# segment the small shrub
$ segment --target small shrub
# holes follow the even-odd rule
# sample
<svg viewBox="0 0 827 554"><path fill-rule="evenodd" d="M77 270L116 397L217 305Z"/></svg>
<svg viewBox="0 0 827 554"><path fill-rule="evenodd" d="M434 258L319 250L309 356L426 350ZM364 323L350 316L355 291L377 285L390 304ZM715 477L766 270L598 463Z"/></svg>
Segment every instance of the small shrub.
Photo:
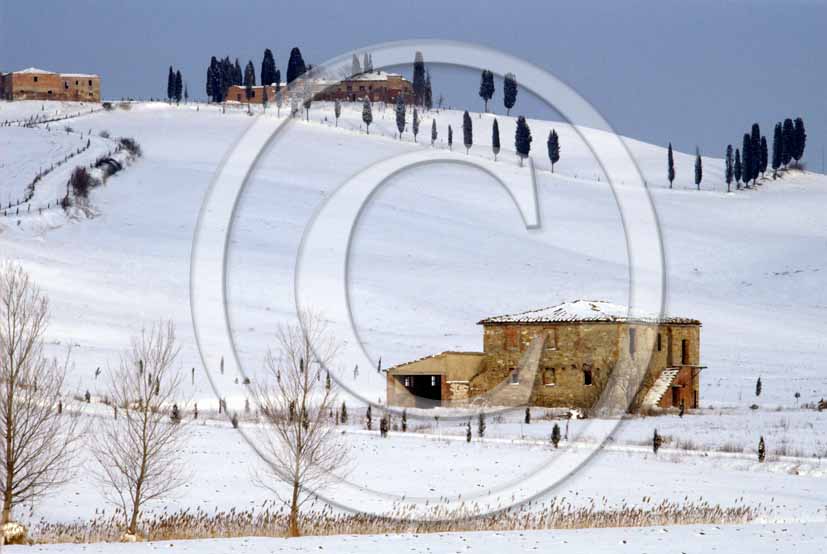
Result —
<svg viewBox="0 0 827 554"><path fill-rule="evenodd" d="M237 429L239 425L239 421L237 415L234 413L231 419L232 428Z"/></svg>
<svg viewBox="0 0 827 554"><path fill-rule="evenodd" d="M70 177L69 183L69 187L72 191L75 197L84 199L88 198L89 191L94 185L94 180L85 168L79 166L74 169Z"/></svg>
<svg viewBox="0 0 827 554"><path fill-rule="evenodd" d="M551 437L551 441L555 448L558 448L561 437L561 433L559 425L555 422L552 432Z"/></svg>
<svg viewBox="0 0 827 554"><path fill-rule="evenodd" d="M142 150L139 144L133 138L127 137L123 137L119 139L120 146L130 152L133 156L140 157L142 154Z"/></svg>
<svg viewBox="0 0 827 554"><path fill-rule="evenodd" d="M758 450L758 459L760 463L764 462L766 458L766 449L764 440L763 436L761 436L759 441Z"/></svg>
<svg viewBox="0 0 827 554"><path fill-rule="evenodd" d="M104 130L99 133L100 138L108 139L111 137L110 133L106 130Z"/></svg>
<svg viewBox="0 0 827 554"><path fill-rule="evenodd" d="M119 103L118 104L118 108L126 111L131 110L132 105L128 102L121 102Z"/></svg>

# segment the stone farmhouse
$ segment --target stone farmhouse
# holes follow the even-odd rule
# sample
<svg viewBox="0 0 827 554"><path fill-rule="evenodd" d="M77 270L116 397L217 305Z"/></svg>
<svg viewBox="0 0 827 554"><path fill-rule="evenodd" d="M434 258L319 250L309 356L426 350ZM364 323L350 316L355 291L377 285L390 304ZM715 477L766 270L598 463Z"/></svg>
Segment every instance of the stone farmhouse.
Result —
<svg viewBox="0 0 827 554"><path fill-rule="evenodd" d="M477 323L483 327L483 352L444 352L387 369L387 397L389 405L402 407L468 406L479 405L502 406L526 405L579 409L589 413L606 409L638 412L673 407L699 408L700 362L700 321L679 317L629 317L627 307L602 301L577 300L546 308L487 318Z"/></svg>
<svg viewBox="0 0 827 554"><path fill-rule="evenodd" d="M20 71L5 73L0 73L0 98L7 100L47 100L100 102L100 76L91 74L69 73L57 73L34 68L28 68Z"/></svg>
<svg viewBox="0 0 827 554"><path fill-rule="evenodd" d="M286 104L291 92L303 94L308 90L315 101L331 101L336 100L352 102L361 101L367 98L372 102L380 101L389 103L396 102L398 96L403 93L408 103L413 101L412 84L400 74L376 71L361 74L339 81L320 79L297 80L290 85L289 89L283 85L279 89ZM275 85L269 85L252 87L249 103L262 105L264 98L264 90L266 87L268 102L274 102L276 91ZM246 86L234 85L228 88L226 99L231 102L247 103Z"/></svg>

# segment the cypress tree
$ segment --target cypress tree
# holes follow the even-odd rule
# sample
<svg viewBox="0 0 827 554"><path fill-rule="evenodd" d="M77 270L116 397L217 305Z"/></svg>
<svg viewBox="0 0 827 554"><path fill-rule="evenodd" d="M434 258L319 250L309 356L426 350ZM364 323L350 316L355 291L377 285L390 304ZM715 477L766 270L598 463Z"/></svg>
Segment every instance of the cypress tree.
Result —
<svg viewBox="0 0 827 554"><path fill-rule="evenodd" d="M337 98L334 102L334 112L336 124L336 127L338 127L338 119L340 118L341 112L341 104L340 102Z"/></svg>
<svg viewBox="0 0 827 554"><path fill-rule="evenodd" d="M363 102L362 120L366 125L367 134L369 134L369 127L372 122L372 107L369 99L365 98Z"/></svg>
<svg viewBox="0 0 827 554"><path fill-rule="evenodd" d="M759 377L756 382L755 396L758 397L761 395L762 389L762 382L760 376Z"/></svg>
<svg viewBox="0 0 827 554"><path fill-rule="evenodd" d="M272 85L275 81L275 73L276 69L274 57L271 50L268 47L264 52L261 67L261 71L260 76L262 85Z"/></svg>
<svg viewBox="0 0 827 554"><path fill-rule="evenodd" d="M695 182L697 190L700 190L700 186L702 179L703 175L702 168L702 159L698 148L696 147L695 173Z"/></svg>
<svg viewBox="0 0 827 554"><path fill-rule="evenodd" d="M488 101L492 98L495 91L494 78L493 73L488 70L483 70L481 74L481 79L479 91L479 95L484 101L484 111L488 113Z"/></svg>
<svg viewBox="0 0 827 554"><path fill-rule="evenodd" d="M469 112L466 110L463 115L463 142L466 149L466 154L468 154L473 143L473 134L472 121L470 117Z"/></svg>
<svg viewBox="0 0 827 554"><path fill-rule="evenodd" d="M742 178L746 189L749 188L749 182L752 178L751 174L752 162L751 158L752 156L752 148L750 134L745 133L743 137L742 148Z"/></svg>
<svg viewBox="0 0 827 554"><path fill-rule="evenodd" d="M372 71L371 64L368 53L364 53L363 58L363 71L367 73Z"/></svg>
<svg viewBox="0 0 827 554"><path fill-rule="evenodd" d="M760 145L760 163L759 167L762 177L764 177L766 170L768 166L768 146L767 141L765 136L762 135Z"/></svg>
<svg viewBox="0 0 827 554"><path fill-rule="evenodd" d="M755 185L760 172L761 162L761 136L759 124L755 123L752 125L750 141L752 149L750 160L752 165L751 170L751 177Z"/></svg>
<svg viewBox="0 0 827 554"><path fill-rule="evenodd" d="M547 146L548 154L551 165L551 170L553 174L554 171L554 165L559 161L560 157L559 137L556 132L556 130L552 129L549 134L547 141Z"/></svg>
<svg viewBox="0 0 827 554"><path fill-rule="evenodd" d="M794 131L792 119L788 118L784 120L782 127L782 157L781 161L785 168L788 166L792 159L795 146Z"/></svg>
<svg viewBox="0 0 827 554"><path fill-rule="evenodd" d="M171 65L168 72L167 93L167 98L169 102L174 97L175 85L175 74Z"/></svg>
<svg viewBox="0 0 827 554"><path fill-rule="evenodd" d="M727 185L727 192L731 192L731 185L733 178L733 149L731 144L728 145L726 150L725 165L725 178Z"/></svg>
<svg viewBox="0 0 827 554"><path fill-rule="evenodd" d="M395 110L396 124L399 133L398 137L400 141L405 128L406 120L406 108L403 95L401 92L397 97Z"/></svg>
<svg viewBox="0 0 827 554"><path fill-rule="evenodd" d="M432 91L430 75L429 70L426 74L425 86L424 99L424 106L427 110L431 110L433 106Z"/></svg>
<svg viewBox="0 0 827 554"><path fill-rule="evenodd" d="M742 165L740 153L740 149L736 149L735 155L735 159L733 169L734 177L736 181L736 188L740 189L741 185L740 184L742 176Z"/></svg>
<svg viewBox="0 0 827 554"><path fill-rule="evenodd" d="M466 442L470 443L472 439L471 421L469 417L467 422L466 431Z"/></svg>
<svg viewBox="0 0 827 554"><path fill-rule="evenodd" d="M286 79L288 85L297 78L304 74L306 71L306 67L299 48L294 46L291 51L288 62Z"/></svg>
<svg viewBox="0 0 827 554"><path fill-rule="evenodd" d="M453 136L452 129L451 125L449 123L448 130L448 135L447 142L448 140L449 150L453 151L452 150Z"/></svg>
<svg viewBox="0 0 827 554"><path fill-rule="evenodd" d="M412 86L414 97L414 104L422 106L424 103L426 84L426 74L423 56L421 52L417 51L415 55L413 70Z"/></svg>
<svg viewBox="0 0 827 554"><path fill-rule="evenodd" d="M417 142L417 138L419 130L419 121L418 112L416 107L414 107L412 117L412 130L414 137L415 142Z"/></svg>
<svg viewBox="0 0 827 554"><path fill-rule="evenodd" d="M675 178L675 173L673 152L671 143L670 141L668 148L668 178L670 185L669 189L673 188L673 182Z"/></svg>
<svg viewBox="0 0 827 554"><path fill-rule="evenodd" d="M779 121L774 128L773 142L772 159L773 178L777 178L777 171L781 165L782 155L782 125Z"/></svg>
<svg viewBox="0 0 827 554"><path fill-rule="evenodd" d="M236 57L235 63L233 69L232 80L233 84L239 86L243 85L243 74L238 60Z"/></svg>
<svg viewBox="0 0 827 554"><path fill-rule="evenodd" d="M274 77L275 91L278 92L280 91L281 85L280 86L281 74L280 69L276 68L274 73Z"/></svg>
<svg viewBox="0 0 827 554"><path fill-rule="evenodd" d="M513 73L507 73L504 77L503 97L504 105L507 110L507 115L510 115L510 111L516 103L517 91L518 93L516 78Z"/></svg>
<svg viewBox="0 0 827 554"><path fill-rule="evenodd" d="M496 161L501 148L499 128L497 119L495 118L493 123L492 134L492 149L494 156L494 160Z"/></svg>
<svg viewBox="0 0 827 554"><path fill-rule="evenodd" d="M554 447L554 448L558 448L561 437L561 433L559 425L556 422L553 427L551 437L551 441Z"/></svg>
<svg viewBox="0 0 827 554"><path fill-rule="evenodd" d="M766 455L766 451L765 444L763 436L761 436L759 440L758 451L758 459L760 463L764 463Z"/></svg>
<svg viewBox="0 0 827 554"><path fill-rule="evenodd" d="M213 101L215 96L215 86L214 71L214 67L217 62L215 57L213 56L207 70L206 83L206 94L209 101Z"/></svg>
<svg viewBox="0 0 827 554"><path fill-rule="evenodd" d="M179 69L175 74L174 91L174 97L177 103L181 103L180 102L183 96L183 81L181 73Z"/></svg>
<svg viewBox="0 0 827 554"><path fill-rule="evenodd" d="M794 122L794 127L793 134L795 147L792 156L795 159L797 166L803 156L806 144L806 132L804 126L803 118L797 117Z"/></svg>
<svg viewBox="0 0 827 554"><path fill-rule="evenodd" d="M249 61L245 68L244 73L243 80L243 84L245 87L249 86L256 87L256 80L254 66L252 62L253 61Z"/></svg>
<svg viewBox="0 0 827 554"><path fill-rule="evenodd" d="M523 160L529 156L532 139L530 129L524 116L519 116L517 122L515 136L515 148L520 161L520 166L523 166Z"/></svg>
<svg viewBox="0 0 827 554"><path fill-rule="evenodd" d="M431 145L433 146L438 137L436 121L435 119L432 120L431 135Z"/></svg>
<svg viewBox="0 0 827 554"><path fill-rule="evenodd" d="M352 56L352 61L351 76L355 76L362 73L362 68L359 61L358 56L354 53Z"/></svg>

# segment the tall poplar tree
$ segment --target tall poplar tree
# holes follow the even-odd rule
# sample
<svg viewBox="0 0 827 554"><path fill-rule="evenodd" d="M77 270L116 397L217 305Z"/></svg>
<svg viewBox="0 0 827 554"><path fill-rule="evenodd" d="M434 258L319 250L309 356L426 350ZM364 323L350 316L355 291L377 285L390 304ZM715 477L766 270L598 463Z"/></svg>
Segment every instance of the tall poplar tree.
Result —
<svg viewBox="0 0 827 554"><path fill-rule="evenodd" d="M673 151L672 146L670 141L668 148L668 180L670 184L670 189L673 188L673 182L675 178L675 173Z"/></svg>
<svg viewBox="0 0 827 554"><path fill-rule="evenodd" d="M466 149L466 154L468 154L473 143L473 130L472 121L470 117L469 112L466 110L463 115L463 142Z"/></svg>
<svg viewBox="0 0 827 554"><path fill-rule="evenodd" d="M488 103L491 99L495 91L494 79L493 72L484 69L481 74L481 79L479 91L479 95L484 101L484 111L488 113Z"/></svg>
<svg viewBox="0 0 827 554"><path fill-rule="evenodd" d="M733 178L733 149L732 144L728 145L726 150L725 165L725 180L727 184L727 192L731 192L731 185Z"/></svg>
<svg viewBox="0 0 827 554"><path fill-rule="evenodd" d="M700 185L702 181L703 176L702 165L702 159L698 148L696 147L695 173L695 182L697 190L700 190Z"/></svg>
<svg viewBox="0 0 827 554"><path fill-rule="evenodd" d="M423 55L419 50L415 54L415 58L413 66L413 71L412 86L414 97L414 104L419 105L424 105L425 92L426 88L426 73Z"/></svg>
<svg viewBox="0 0 827 554"><path fill-rule="evenodd" d="M497 119L495 118L493 123L492 132L492 149L495 162L496 160L501 148L499 128Z"/></svg>
<svg viewBox="0 0 827 554"><path fill-rule="evenodd" d="M396 124L399 133L398 137L400 141L405 128L406 122L406 108L404 100L404 96L401 92L397 97L395 110Z"/></svg>
<svg viewBox="0 0 827 554"><path fill-rule="evenodd" d="M547 146L548 154L551 165L551 172L554 173L554 165L559 161L560 157L560 153L559 138L556 132L556 130L552 129L549 134L547 141Z"/></svg>
<svg viewBox="0 0 827 554"><path fill-rule="evenodd" d="M513 73L507 73L504 77L503 97L504 105L507 111L507 115L510 115L510 110L515 106L517 94L518 91L516 78Z"/></svg>
<svg viewBox="0 0 827 554"><path fill-rule="evenodd" d="M515 136L515 148L520 161L520 166L522 166L524 159L529 156L532 139L530 129L524 116L519 116L517 122Z"/></svg>

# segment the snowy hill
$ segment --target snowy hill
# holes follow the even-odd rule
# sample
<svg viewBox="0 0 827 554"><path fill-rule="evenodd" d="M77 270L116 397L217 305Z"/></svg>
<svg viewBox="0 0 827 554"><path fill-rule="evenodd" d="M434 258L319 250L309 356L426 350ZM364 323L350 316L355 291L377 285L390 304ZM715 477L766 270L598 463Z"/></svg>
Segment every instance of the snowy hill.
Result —
<svg viewBox="0 0 827 554"><path fill-rule="evenodd" d="M481 337L475 322L485 316L531 309L577 298L598 298L624 304L628 290L625 242L614 198L587 144L567 124L529 120L544 229L527 234L514 207L490 177L452 165L434 166L396 176L377 194L362 215L351 250L349 276L355 321L368 353L386 366L443 350L479 349ZM822 176L794 171L755 190L726 194L721 159L705 158L704 191L694 191L691 155L676 153L676 190L665 190L665 148L626 139L649 185L661 223L668 270L668 311L703 321L702 362L709 366L702 378L703 405L749 405L754 381L760 374L765 381L763 402L791 406L798 391L804 403L825 395L827 380L820 371L827 292L822 288L827 230L819 214L827 192L827 182ZM94 368L113 365L131 335L162 316L176 319L183 341L182 366L201 368L192 337L188 292L189 256L196 218L205 192L222 157L252 121L240 107L223 115L216 106L171 106L141 103L129 111L100 112L70 120L77 132L135 137L144 149L144 159L92 195L98 218L66 222L53 213L45 223L39 218L0 221L3 251L29 268L51 296L53 316L50 334L57 348L73 343L73 387L95 391ZM345 105L337 130L330 105L318 103L310 111L311 122L296 121L262 158L235 213L228 278L230 319L245 370L255 375L277 324L292 315L294 259L304 228L326 196L352 174L389 155L430 147L431 118L437 118L439 147L444 149L448 123L454 128L454 149L461 153L461 112L445 111L423 115L418 145L408 132L396 141L393 109L375 106L370 136L361 131L361 105ZM475 144L469 155L490 159L490 115L473 114ZM512 151L514 118L498 116L504 148L497 162L522 172ZM545 136L552 127L560 134L562 158L551 175L545 153ZM229 374L219 381L227 397L240 401L245 389ZM383 392L381 381L374 376L357 385L377 396ZM205 378L198 378L193 393L203 399L214 396ZM590 145L599 151L601 132L581 128ZM56 176L49 186L63 185L65 177ZM3 128L2 133L40 130Z"/></svg>

